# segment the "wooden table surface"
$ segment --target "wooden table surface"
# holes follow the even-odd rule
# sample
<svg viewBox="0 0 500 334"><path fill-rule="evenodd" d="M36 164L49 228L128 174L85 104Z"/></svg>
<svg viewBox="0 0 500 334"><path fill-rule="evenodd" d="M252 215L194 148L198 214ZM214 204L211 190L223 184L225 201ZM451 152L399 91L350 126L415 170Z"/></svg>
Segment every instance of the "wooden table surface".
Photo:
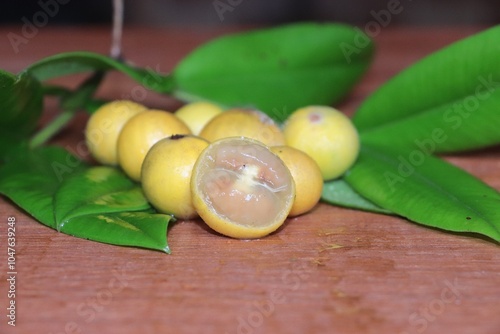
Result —
<svg viewBox="0 0 500 334"><path fill-rule="evenodd" d="M498 244L470 236L451 234L417 225L400 218L357 211L320 204L312 213L289 220L279 232L260 240L238 241L214 234L200 221L179 221L169 226L168 237L173 254L96 243L61 234L38 223L4 197L0 197L0 333L280 333L500 333L500 249ZM433 51L480 30L474 27L464 28L400 29L388 26L376 36L377 54L370 71L339 108L350 115L369 93L400 70ZM11 32L21 34L21 26L1 27L0 68L14 72L45 56L64 51L87 50L108 54L109 36L108 28L42 28L15 52L5 37ZM198 44L230 30L191 27L183 29L160 29L130 28L125 31L123 47L125 56L139 65L166 72L173 68L177 61ZM446 158L500 190L500 152L498 148ZM6 239L8 217L15 217L17 230L16 327L7 326L8 301ZM112 74L98 93L105 98L128 98L138 85L119 74ZM81 142L86 116L82 114L54 141L72 150ZM173 111L180 103L169 98L147 91L144 104ZM48 99L44 122L53 114L55 104ZM76 85L75 77L62 80L69 85Z"/></svg>

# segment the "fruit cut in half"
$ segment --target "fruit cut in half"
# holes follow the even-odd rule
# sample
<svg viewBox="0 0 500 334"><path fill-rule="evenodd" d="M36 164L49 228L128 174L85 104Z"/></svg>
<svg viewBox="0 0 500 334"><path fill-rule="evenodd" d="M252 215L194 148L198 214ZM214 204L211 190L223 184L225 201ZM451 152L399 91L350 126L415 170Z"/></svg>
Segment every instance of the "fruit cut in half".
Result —
<svg viewBox="0 0 500 334"><path fill-rule="evenodd" d="M210 144L200 155L194 167L191 182L191 188L193 204L201 218L214 230L224 235L235 238L246 239L259 238L267 235L276 230L284 223L293 204L295 196L295 185L290 172L282 160L267 147L258 141L243 137L231 137L218 140Z"/></svg>

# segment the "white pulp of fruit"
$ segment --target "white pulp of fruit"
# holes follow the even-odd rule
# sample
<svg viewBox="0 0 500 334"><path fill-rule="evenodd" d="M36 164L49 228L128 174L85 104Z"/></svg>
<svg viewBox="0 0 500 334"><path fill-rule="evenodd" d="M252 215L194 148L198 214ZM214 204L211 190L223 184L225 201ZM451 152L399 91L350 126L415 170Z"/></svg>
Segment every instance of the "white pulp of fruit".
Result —
<svg viewBox="0 0 500 334"><path fill-rule="evenodd" d="M252 191L252 189L256 184L260 169L257 165L246 165L242 167L242 171L234 185L234 189L241 192L248 193Z"/></svg>
<svg viewBox="0 0 500 334"><path fill-rule="evenodd" d="M202 178L205 197L213 210L237 224L257 227L267 225L281 213L285 194L288 188L285 167L279 159L265 149L251 147L229 146L227 147L220 147L217 154L212 155L209 163L212 167Z"/></svg>

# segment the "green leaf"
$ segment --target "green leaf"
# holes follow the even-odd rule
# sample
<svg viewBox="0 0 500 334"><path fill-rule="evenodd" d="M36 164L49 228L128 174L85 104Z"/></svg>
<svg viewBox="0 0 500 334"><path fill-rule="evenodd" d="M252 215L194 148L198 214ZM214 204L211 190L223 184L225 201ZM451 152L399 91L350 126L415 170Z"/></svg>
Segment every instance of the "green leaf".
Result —
<svg viewBox="0 0 500 334"><path fill-rule="evenodd" d="M466 172L442 160L432 156L423 155L417 160L412 150L403 150L366 144L362 148L358 161L346 175L346 181L359 193L374 203L412 221L428 226L450 231L479 233L500 242L500 193Z"/></svg>
<svg viewBox="0 0 500 334"><path fill-rule="evenodd" d="M84 168L85 164L65 150L58 147L46 147L36 150L20 149L16 154L8 157L8 161L0 168L0 193L8 197L15 203L43 224L55 229L56 225L54 214L53 197L63 180L70 175Z"/></svg>
<svg viewBox="0 0 500 334"><path fill-rule="evenodd" d="M354 116L353 120L365 142L416 147L425 153L444 152L453 152L480 148L500 143L500 69L500 26L496 26L455 43L425 58L398 74L365 100Z"/></svg>
<svg viewBox="0 0 500 334"><path fill-rule="evenodd" d="M159 250L168 253L170 253L166 237L168 224L172 217L164 214L156 214L148 212L110 212L112 213L92 214L73 217L61 228L61 232L78 237L105 243L124 246L132 246Z"/></svg>
<svg viewBox="0 0 500 334"><path fill-rule="evenodd" d="M361 210L378 213L391 214L391 211L385 209L374 204L359 194L343 179L336 179L338 180L329 181L324 183L321 200L330 204L341 206L353 209Z"/></svg>
<svg viewBox="0 0 500 334"><path fill-rule="evenodd" d="M150 205L144 196L141 187L132 181L119 170L115 168L104 166L98 166L89 168L74 174L63 182L54 196L54 209L57 229L64 233L83 238L116 245L133 246L159 250L170 253L166 238L168 222L173 218L167 215L153 213Z"/></svg>
<svg viewBox="0 0 500 334"><path fill-rule="evenodd" d="M62 184L55 195L55 216L58 230L74 217L94 214L109 213L127 211L137 211L146 210L151 208L148 202L142 192L141 187L125 176L122 172L115 168L103 166L89 168L73 175Z"/></svg>
<svg viewBox="0 0 500 334"><path fill-rule="evenodd" d="M167 226L172 217L153 213L149 205L143 196L139 186L133 183L117 170L109 167L88 167L81 161L62 148L49 146L33 150L21 150L15 155L8 157L8 161L0 168L0 193L6 196L44 225L57 229L64 233L86 239L118 245L135 246L159 250L169 253L166 237Z"/></svg>
<svg viewBox="0 0 500 334"><path fill-rule="evenodd" d="M219 38L200 47L190 54L177 66L173 75L163 75L152 69L136 67L103 55L90 52L72 52L59 54L43 59L27 68L28 73L41 81L61 76L86 72L116 70L127 75L145 87L161 93L171 93L186 101L205 99L228 106L251 107L261 109L278 121L282 121L296 108L311 104L332 104L343 98L364 73L371 62L373 47L372 40L360 30L346 25L331 24L302 23L270 29L253 31ZM63 90L52 91L52 93L62 94Z"/></svg>
<svg viewBox="0 0 500 334"><path fill-rule="evenodd" d="M7 72L0 70L0 130L10 130L22 135L28 134L35 129L42 111L43 103L42 99L43 95L40 83L30 75L24 72L16 76Z"/></svg>
<svg viewBox="0 0 500 334"><path fill-rule="evenodd" d="M362 32L347 25L333 24L300 23L275 28L246 32L222 37L209 42L196 49L179 63L173 73L176 89L174 94L182 99L188 100L207 99L227 106L252 107L262 110L278 121L282 121L298 107L313 104L329 105L337 102L345 96L366 70L370 63L373 51L372 41Z"/></svg>
<svg viewBox="0 0 500 334"><path fill-rule="evenodd" d="M103 55L95 53L82 51L80 52L70 52L57 54L43 59L33 64L27 68L27 71L41 81L50 79L61 76L87 72L115 70L122 72L142 85L153 90L163 93L168 93L173 89L171 77L167 75L162 75L152 69L136 67Z"/></svg>
<svg viewBox="0 0 500 334"><path fill-rule="evenodd" d="M2 129L0 132L0 166L8 160L10 156L16 154L17 151L21 149L26 149L27 145L27 138L23 135L11 129Z"/></svg>

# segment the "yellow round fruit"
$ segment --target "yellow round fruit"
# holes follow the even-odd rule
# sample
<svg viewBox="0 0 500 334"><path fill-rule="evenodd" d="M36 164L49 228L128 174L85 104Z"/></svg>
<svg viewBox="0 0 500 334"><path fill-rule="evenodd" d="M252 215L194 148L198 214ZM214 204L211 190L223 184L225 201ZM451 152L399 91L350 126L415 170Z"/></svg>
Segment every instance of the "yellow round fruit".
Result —
<svg viewBox="0 0 500 334"><path fill-rule="evenodd" d="M162 139L152 146L146 156L142 165L141 181L144 194L150 203L161 213L171 214L180 219L191 219L197 217L196 211L192 203L190 183L194 164L202 151L208 146L208 142L200 137L188 135L177 135Z"/></svg>
<svg viewBox="0 0 500 334"><path fill-rule="evenodd" d="M224 235L235 238L246 239L259 238L267 235L278 229L285 221L293 204L295 196L295 186L291 174L281 159L260 142L244 137L232 137L218 140L212 143L201 153L194 167L191 182L191 187L193 204L201 218L214 230Z"/></svg>
<svg viewBox="0 0 500 334"><path fill-rule="evenodd" d="M333 108L326 106L310 106L297 110L289 116L284 125L284 132L286 144L304 152L316 161L321 170L324 181L334 179L342 175L353 165L357 158L360 147L358 132L349 118L339 111Z"/></svg>
<svg viewBox="0 0 500 334"><path fill-rule="evenodd" d="M133 101L121 100L117 100L105 104L100 107L90 116L85 129L85 138L87 146L91 154L99 163L109 165L118 165L117 152L117 143L118 137L125 123L132 117L148 109L144 106Z"/></svg>
<svg viewBox="0 0 500 334"><path fill-rule="evenodd" d="M185 105L177 110L174 114L179 118L189 127L193 135L198 135L206 124L214 117L218 115L223 112L223 109L217 105L212 103L203 101L193 102Z"/></svg>
<svg viewBox="0 0 500 334"><path fill-rule="evenodd" d="M292 207L288 216L297 216L305 213L314 208L321 198L323 186L323 180L320 168L314 160L305 153L289 146L277 146L271 147L271 151L278 155L289 169L295 184L296 192L296 196Z"/></svg>
<svg viewBox="0 0 500 334"><path fill-rule="evenodd" d="M140 181L142 163L149 149L157 142L163 138L178 134L191 134L189 129L183 122L170 112L159 110L148 110L133 117L125 124L118 138L118 142L117 146L118 152L118 161L120 166L127 175L132 179L136 181Z"/></svg>
<svg viewBox="0 0 500 334"><path fill-rule="evenodd" d="M257 140L269 146L285 145L285 139L281 130L272 119L261 111L241 109L230 109L216 116L209 122L205 126L200 133L200 136L211 142L224 138L237 136L241 136Z"/></svg>

